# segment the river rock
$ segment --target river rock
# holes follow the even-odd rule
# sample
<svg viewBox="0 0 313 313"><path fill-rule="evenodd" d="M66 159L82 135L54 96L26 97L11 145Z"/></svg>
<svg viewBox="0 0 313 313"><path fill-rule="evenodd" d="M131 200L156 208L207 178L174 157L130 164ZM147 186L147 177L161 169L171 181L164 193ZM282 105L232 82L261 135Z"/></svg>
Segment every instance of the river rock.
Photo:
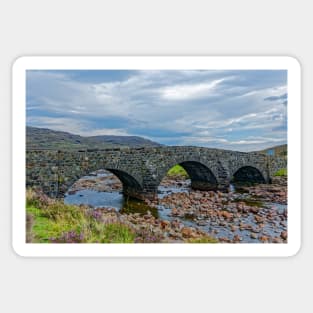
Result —
<svg viewBox="0 0 313 313"><path fill-rule="evenodd" d="M287 236L287 231L282 231L280 235L281 238L285 240L287 240L288 234Z"/></svg>
<svg viewBox="0 0 313 313"><path fill-rule="evenodd" d="M263 242L268 242L269 238L268 236L262 235L263 236L259 236L258 239Z"/></svg>
<svg viewBox="0 0 313 313"><path fill-rule="evenodd" d="M181 233L184 238L194 238L196 237L195 230L193 228L189 227L184 227L181 229Z"/></svg>
<svg viewBox="0 0 313 313"><path fill-rule="evenodd" d="M250 235L251 238L253 239L257 239L258 237L256 233L251 232Z"/></svg>

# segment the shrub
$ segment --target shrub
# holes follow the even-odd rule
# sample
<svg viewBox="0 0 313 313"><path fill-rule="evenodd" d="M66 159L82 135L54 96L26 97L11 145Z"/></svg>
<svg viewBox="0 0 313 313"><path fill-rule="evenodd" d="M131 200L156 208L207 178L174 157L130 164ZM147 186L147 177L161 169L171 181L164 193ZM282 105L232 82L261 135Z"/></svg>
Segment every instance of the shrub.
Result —
<svg viewBox="0 0 313 313"><path fill-rule="evenodd" d="M283 169L281 169L277 171L274 175L275 176L287 176L287 169L285 168Z"/></svg>
<svg viewBox="0 0 313 313"><path fill-rule="evenodd" d="M218 243L218 240L216 238L210 237L203 237L199 238L192 238L187 240L187 243Z"/></svg>
<svg viewBox="0 0 313 313"><path fill-rule="evenodd" d="M167 173L168 176L182 176L187 178L188 176L189 178L188 174L183 167L177 164L178 165L176 165L170 169Z"/></svg>

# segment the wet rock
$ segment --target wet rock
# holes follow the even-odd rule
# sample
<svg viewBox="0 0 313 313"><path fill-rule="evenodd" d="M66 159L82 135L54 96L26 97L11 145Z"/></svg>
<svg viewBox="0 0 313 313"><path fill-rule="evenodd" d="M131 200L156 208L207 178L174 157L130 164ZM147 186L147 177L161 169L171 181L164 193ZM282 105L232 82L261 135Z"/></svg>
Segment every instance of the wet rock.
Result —
<svg viewBox="0 0 313 313"><path fill-rule="evenodd" d="M193 228L189 227L184 227L181 229L181 233L184 238L194 238L196 237L195 230Z"/></svg>
<svg viewBox="0 0 313 313"><path fill-rule="evenodd" d="M280 235L280 236L283 240L287 240L288 235L287 232L288 231L282 231Z"/></svg>
<svg viewBox="0 0 313 313"><path fill-rule="evenodd" d="M233 218L233 214L228 212L229 211L222 211L221 214L224 218L228 219L232 219Z"/></svg>
<svg viewBox="0 0 313 313"><path fill-rule="evenodd" d="M259 212L259 208L257 207L250 207L249 211L254 214L257 214Z"/></svg>
<svg viewBox="0 0 313 313"><path fill-rule="evenodd" d="M272 240L273 243L281 243L284 241L282 239L278 237L274 237Z"/></svg>
<svg viewBox="0 0 313 313"><path fill-rule="evenodd" d="M192 219L196 218L196 216L195 212L188 212L184 214L184 218L188 219Z"/></svg>
<svg viewBox="0 0 313 313"><path fill-rule="evenodd" d="M263 236L259 236L258 239L263 242L268 242L269 241L269 237L264 235Z"/></svg>
<svg viewBox="0 0 313 313"><path fill-rule="evenodd" d="M242 237L240 237L237 233L233 238L233 242L238 242L242 241Z"/></svg>
<svg viewBox="0 0 313 313"><path fill-rule="evenodd" d="M251 232L250 234L250 238L255 239L259 238L258 237L256 233Z"/></svg>
<svg viewBox="0 0 313 313"><path fill-rule="evenodd" d="M161 228L165 229L166 228L170 226L170 222L165 220L161 220L160 224Z"/></svg>
<svg viewBox="0 0 313 313"><path fill-rule="evenodd" d="M207 222L202 220L198 221L195 223L199 226L206 226L207 224Z"/></svg>
<svg viewBox="0 0 313 313"><path fill-rule="evenodd" d="M231 227L231 231L234 232L238 230L238 226L232 225Z"/></svg>
<svg viewBox="0 0 313 313"><path fill-rule="evenodd" d="M264 218L260 216L256 215L254 218L257 224L258 223L263 223L264 222Z"/></svg>
<svg viewBox="0 0 313 313"><path fill-rule="evenodd" d="M171 212L171 215L174 216L178 216L179 215L179 211L175 208L173 208Z"/></svg>

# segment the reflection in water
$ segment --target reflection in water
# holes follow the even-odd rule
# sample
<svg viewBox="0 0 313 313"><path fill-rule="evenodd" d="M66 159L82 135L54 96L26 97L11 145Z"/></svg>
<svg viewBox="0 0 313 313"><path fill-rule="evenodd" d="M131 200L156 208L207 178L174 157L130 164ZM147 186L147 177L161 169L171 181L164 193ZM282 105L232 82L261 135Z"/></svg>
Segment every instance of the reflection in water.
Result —
<svg viewBox="0 0 313 313"><path fill-rule="evenodd" d="M120 210L123 206L124 201L124 197L122 193L114 191L112 192L99 192L95 190L88 189L84 189L72 194L66 194L64 200L65 204L73 204L77 205L84 204L90 205L96 208L103 207L112 207Z"/></svg>
<svg viewBox="0 0 313 313"><path fill-rule="evenodd" d="M159 217L158 210L157 208L152 207L148 206L145 202L129 198L124 201L123 205L120 210L121 213L127 213L125 214L133 213L146 214L149 210L153 216L157 218Z"/></svg>
<svg viewBox="0 0 313 313"><path fill-rule="evenodd" d="M135 213L146 214L149 210L154 217L159 217L157 208L150 207L142 201L137 200L124 197L122 193L117 191L107 192L100 192L93 190L89 189L85 189L79 191L74 194L66 194L64 201L67 204L72 204L76 205L85 204L92 206L95 208L105 207L114 208L118 210L122 213Z"/></svg>

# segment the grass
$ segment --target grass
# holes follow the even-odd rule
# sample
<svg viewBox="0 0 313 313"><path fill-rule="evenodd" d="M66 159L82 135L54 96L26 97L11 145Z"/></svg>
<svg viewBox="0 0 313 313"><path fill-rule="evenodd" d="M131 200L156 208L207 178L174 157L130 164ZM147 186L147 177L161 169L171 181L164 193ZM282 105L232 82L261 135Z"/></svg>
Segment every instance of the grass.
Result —
<svg viewBox="0 0 313 313"><path fill-rule="evenodd" d="M187 178L188 176L189 178L188 174L183 167L177 164L178 165L176 165L169 170L167 174L169 176L183 176Z"/></svg>
<svg viewBox="0 0 313 313"><path fill-rule="evenodd" d="M35 192L31 190L27 190L26 197L26 242L31 243L155 243L162 242L163 238L162 232L158 232L151 229L152 225L142 221L139 228L126 221L122 222L121 216L117 214L114 210L94 209L87 206L78 206L65 204L61 201L52 199L40 192ZM187 238L184 242L191 243L215 243L219 241L209 236L204 236L199 238Z"/></svg>
<svg viewBox="0 0 313 313"><path fill-rule="evenodd" d="M101 220L101 214L95 215L95 211L91 211L86 207L80 207L72 205L67 205L62 202L53 200L44 197L41 199L36 198L35 192L27 191L27 203L26 207L27 217L27 241L37 243L47 243L51 242L60 243L133 243L135 239L135 233L128 226L117 221L111 222L106 222Z"/></svg>
<svg viewBox="0 0 313 313"><path fill-rule="evenodd" d="M193 239L193 238L188 240L187 243L218 243L218 240L214 238L210 237L204 237L200 238L197 238Z"/></svg>
<svg viewBox="0 0 313 313"><path fill-rule="evenodd" d="M284 168L279 170L273 175L276 176L287 176L287 168Z"/></svg>

